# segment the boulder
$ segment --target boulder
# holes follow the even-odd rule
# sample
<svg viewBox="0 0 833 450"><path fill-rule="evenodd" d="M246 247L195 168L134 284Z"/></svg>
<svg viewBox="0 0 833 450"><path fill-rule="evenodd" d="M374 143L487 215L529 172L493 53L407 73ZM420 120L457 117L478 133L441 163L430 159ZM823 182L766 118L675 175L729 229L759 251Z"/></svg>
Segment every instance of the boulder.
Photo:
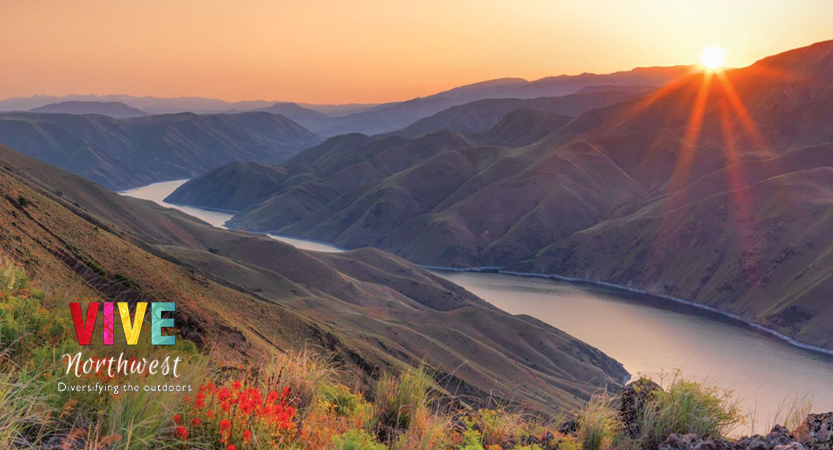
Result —
<svg viewBox="0 0 833 450"><path fill-rule="evenodd" d="M765 439L769 444L772 448L782 445L788 445L794 442L796 440L787 428L781 425L775 425Z"/></svg>
<svg viewBox="0 0 833 450"><path fill-rule="evenodd" d="M814 450L818 449L822 449L826 450L833 449L833 412L819 414L810 414L806 419L803 427L807 437L805 444Z"/></svg>
<svg viewBox="0 0 833 450"><path fill-rule="evenodd" d="M641 434L639 420L642 408L652 397L656 391L662 391L661 386L647 378L640 378L640 379L624 387L621 394L620 419L626 433L633 438L638 438Z"/></svg>
<svg viewBox="0 0 833 450"><path fill-rule="evenodd" d="M659 450L693 450L696 446L702 442L701 438L695 434L689 434L683 435L674 433L670 435L659 447Z"/></svg>
<svg viewBox="0 0 833 450"><path fill-rule="evenodd" d="M805 446L798 442L790 442L792 443L777 446L773 449L776 450L807 450Z"/></svg>
<svg viewBox="0 0 833 450"><path fill-rule="evenodd" d="M694 446L694 450L734 450L732 443L725 439L711 439L702 441Z"/></svg>
<svg viewBox="0 0 833 450"><path fill-rule="evenodd" d="M767 438L760 435L754 435L741 438L734 442L733 447L734 450L772 450L773 446Z"/></svg>

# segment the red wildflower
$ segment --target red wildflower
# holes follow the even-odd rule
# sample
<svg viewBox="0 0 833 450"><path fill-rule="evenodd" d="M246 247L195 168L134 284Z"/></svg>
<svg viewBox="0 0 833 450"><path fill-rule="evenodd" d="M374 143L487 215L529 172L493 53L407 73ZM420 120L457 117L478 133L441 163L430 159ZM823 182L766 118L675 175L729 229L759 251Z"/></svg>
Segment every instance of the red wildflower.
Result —
<svg viewBox="0 0 833 450"><path fill-rule="evenodd" d="M180 425L177 429L176 427L176 433L178 437L184 440L188 439L189 432L188 431L185 427L181 426Z"/></svg>
<svg viewBox="0 0 833 450"><path fill-rule="evenodd" d="M173 417L174 422L178 425L181 425L181 417L179 414L175 414Z"/></svg>
<svg viewBox="0 0 833 450"><path fill-rule="evenodd" d="M232 444L228 446L226 450L236 450L236 446Z"/></svg>
<svg viewBox="0 0 833 450"><path fill-rule="evenodd" d="M200 419L198 418L194 418L192 422L194 426L198 426L200 422Z"/></svg>
<svg viewBox="0 0 833 450"><path fill-rule="evenodd" d="M273 390L274 391L270 391L267 397L267 401L270 403L275 403L273 402L277 401L279 396L277 392Z"/></svg>
<svg viewBox="0 0 833 450"><path fill-rule="evenodd" d="M245 442L249 442L250 439L252 434L250 430L246 430L242 433L243 441Z"/></svg>
<svg viewBox="0 0 833 450"><path fill-rule="evenodd" d="M231 424L229 420L227 419L223 419L220 423L220 429L223 430L227 430L230 428Z"/></svg>

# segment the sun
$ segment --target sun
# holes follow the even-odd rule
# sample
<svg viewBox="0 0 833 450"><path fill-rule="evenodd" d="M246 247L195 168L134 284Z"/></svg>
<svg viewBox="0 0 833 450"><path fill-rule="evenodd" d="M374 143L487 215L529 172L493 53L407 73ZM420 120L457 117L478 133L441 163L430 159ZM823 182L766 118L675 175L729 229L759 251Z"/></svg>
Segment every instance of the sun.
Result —
<svg viewBox="0 0 833 450"><path fill-rule="evenodd" d="M709 70L715 70L723 67L725 60L726 50L718 45L712 45L704 49L700 56L700 64Z"/></svg>

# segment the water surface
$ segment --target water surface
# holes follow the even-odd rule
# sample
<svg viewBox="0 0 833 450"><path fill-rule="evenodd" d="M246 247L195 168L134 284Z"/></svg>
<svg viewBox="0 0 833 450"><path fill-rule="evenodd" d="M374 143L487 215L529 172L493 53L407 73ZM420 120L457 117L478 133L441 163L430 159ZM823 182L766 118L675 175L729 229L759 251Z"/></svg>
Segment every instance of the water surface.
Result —
<svg viewBox="0 0 833 450"><path fill-rule="evenodd" d="M121 192L122 195L153 201L160 205L179 210L199 218L216 227L225 228L225 223L234 216L228 212L208 210L194 207L173 204L164 202L165 198L188 180L179 180L157 183ZM289 244L301 249L325 252L339 252L344 251L329 244L269 234L268 236Z"/></svg>
<svg viewBox="0 0 833 450"><path fill-rule="evenodd" d="M710 383L735 392L746 413L755 415L758 433L774 421L774 416L784 403L792 402L798 396L813 397L815 411L833 411L833 357L798 348L772 336L716 313L664 299L598 285L488 273L441 272L435 273L463 287L500 308L513 314L529 314L596 347L621 362L632 375L642 374L656 378L680 369L686 378ZM122 194L154 201L198 217L215 226L222 227L232 214L164 203L163 199L187 180L179 180L155 184L127 191ZM342 251L329 244L271 235L269 236L303 249L332 252ZM748 426L741 431L751 431Z"/></svg>

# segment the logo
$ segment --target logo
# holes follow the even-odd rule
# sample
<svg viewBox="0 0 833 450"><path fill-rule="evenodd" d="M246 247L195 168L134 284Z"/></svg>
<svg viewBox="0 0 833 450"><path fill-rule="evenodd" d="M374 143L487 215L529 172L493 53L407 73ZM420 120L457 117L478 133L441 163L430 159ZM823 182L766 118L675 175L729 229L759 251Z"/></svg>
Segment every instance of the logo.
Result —
<svg viewBox="0 0 833 450"><path fill-rule="evenodd" d="M90 303L87 310L86 319L82 316L81 302L71 302L70 307L77 336L80 345L89 345L95 328L99 307L103 303L103 341L105 345L114 345L114 302ZM165 311L175 311L175 302L153 302L151 306L151 345L174 345L176 340L175 336L166 336L162 334L163 328L174 327L174 318L163 319L161 314ZM135 315L132 321L128 304L124 302L118 302L118 309L127 345L134 346L138 344L147 307L148 302L141 302L137 303Z"/></svg>

